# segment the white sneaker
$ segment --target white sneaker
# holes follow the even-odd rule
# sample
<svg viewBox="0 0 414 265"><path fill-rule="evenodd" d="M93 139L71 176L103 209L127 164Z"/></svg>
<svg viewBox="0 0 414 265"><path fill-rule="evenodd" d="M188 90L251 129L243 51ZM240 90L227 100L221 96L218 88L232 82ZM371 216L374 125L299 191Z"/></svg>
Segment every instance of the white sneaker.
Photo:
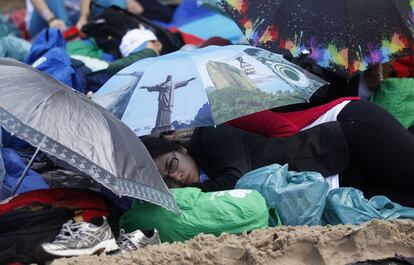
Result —
<svg viewBox="0 0 414 265"><path fill-rule="evenodd" d="M99 226L85 222L75 223L71 220L63 224L62 228L52 243L45 243L41 244L41 249L45 252L44 254L55 257L63 257L98 254L103 252L107 253L119 249L110 227L105 217L102 217L103 223Z"/></svg>
<svg viewBox="0 0 414 265"><path fill-rule="evenodd" d="M133 251L139 249L137 248L142 248L148 245L152 245L161 244L160 239L158 231L155 228L153 235L150 237L145 236L145 235L142 231L138 230L135 231L130 233L125 233L124 229L120 229L120 234L117 240L117 242L119 246L119 251L116 253L124 253Z"/></svg>

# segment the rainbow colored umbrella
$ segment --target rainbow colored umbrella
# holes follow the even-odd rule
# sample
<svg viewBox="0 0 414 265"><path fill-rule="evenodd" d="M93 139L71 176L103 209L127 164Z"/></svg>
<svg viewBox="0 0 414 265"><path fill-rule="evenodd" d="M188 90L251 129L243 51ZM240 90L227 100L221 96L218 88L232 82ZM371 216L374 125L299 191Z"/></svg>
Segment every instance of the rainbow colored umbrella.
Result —
<svg viewBox="0 0 414 265"><path fill-rule="evenodd" d="M221 0L222 7L238 24L251 44L275 52L284 53L288 52L295 57L299 56L303 50L311 51L309 58L321 66L350 77L359 71L364 71L373 64L386 62L407 55L413 50L414 14L414 0L276 0L272 1L264 0Z"/></svg>

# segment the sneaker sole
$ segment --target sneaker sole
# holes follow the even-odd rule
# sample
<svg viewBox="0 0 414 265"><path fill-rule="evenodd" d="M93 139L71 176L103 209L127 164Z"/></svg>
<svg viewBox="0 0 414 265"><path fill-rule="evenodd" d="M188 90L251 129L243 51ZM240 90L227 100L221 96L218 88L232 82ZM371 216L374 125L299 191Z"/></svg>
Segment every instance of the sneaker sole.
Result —
<svg viewBox="0 0 414 265"><path fill-rule="evenodd" d="M97 245L91 248L85 249L78 249L56 250L47 250L42 247L41 248L45 253L51 256L56 257L66 257L84 255L88 255L99 254L103 252L105 253L117 250L119 248L117 244L116 243L115 239L111 239L109 240L103 241L101 242Z"/></svg>

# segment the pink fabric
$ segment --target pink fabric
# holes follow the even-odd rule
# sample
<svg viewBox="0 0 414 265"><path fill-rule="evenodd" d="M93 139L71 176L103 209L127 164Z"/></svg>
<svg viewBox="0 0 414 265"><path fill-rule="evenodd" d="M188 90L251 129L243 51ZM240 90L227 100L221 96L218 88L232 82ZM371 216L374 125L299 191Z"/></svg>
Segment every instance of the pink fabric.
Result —
<svg viewBox="0 0 414 265"><path fill-rule="evenodd" d="M88 221L101 216L107 216L109 215L105 201L103 196L97 193L86 190L73 189L69 188L58 188L54 189L44 189L29 191L12 198L10 200L0 204L0 214L4 214L9 212L16 208L32 206L47 205L59 207L69 208L80 213L84 221Z"/></svg>
<svg viewBox="0 0 414 265"><path fill-rule="evenodd" d="M230 45L232 44L229 40L219 37L212 37L199 44L199 48L201 48L206 47L211 45L224 46Z"/></svg>
<svg viewBox="0 0 414 265"><path fill-rule="evenodd" d="M10 19L15 26L19 29L24 39L29 40L30 38L30 37L27 30L25 21L26 13L26 9L18 9L11 12Z"/></svg>
<svg viewBox="0 0 414 265"><path fill-rule="evenodd" d="M400 78L410 77L414 77L414 57L412 54L411 56L407 56L395 61L391 62L392 65L394 69L397 73L397 77Z"/></svg>
<svg viewBox="0 0 414 265"><path fill-rule="evenodd" d="M244 130L261 135L269 137L285 136L289 136L299 131L296 125L287 119L277 113L270 110L266 110L259 112L255 113L231 120L225 123L225 124Z"/></svg>
<svg viewBox="0 0 414 265"><path fill-rule="evenodd" d="M359 97L343 97L322 105L304 110L284 113L267 110L248 115L226 122L225 124L244 130L268 137L288 137L298 132L303 128L318 119L323 114L332 108L341 103L348 100L359 100Z"/></svg>

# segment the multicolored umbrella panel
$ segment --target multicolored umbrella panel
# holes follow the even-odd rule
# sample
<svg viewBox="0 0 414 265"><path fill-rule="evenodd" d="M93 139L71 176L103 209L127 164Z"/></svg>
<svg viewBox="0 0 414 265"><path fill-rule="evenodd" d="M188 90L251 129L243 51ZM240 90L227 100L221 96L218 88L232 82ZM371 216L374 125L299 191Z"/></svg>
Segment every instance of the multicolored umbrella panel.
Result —
<svg viewBox="0 0 414 265"><path fill-rule="evenodd" d="M188 52L180 51L158 57L145 59L137 62L122 70L113 77L94 95L93 100L102 106L108 109L123 121L140 136L169 130L202 126L212 126L242 116L266 109L308 101L315 91L326 82L286 60L280 55L258 48L242 45L221 46L213 46Z"/></svg>
<svg viewBox="0 0 414 265"><path fill-rule="evenodd" d="M112 114L87 98L49 76L28 65L11 60L0 59L0 126L19 138L24 140L68 166L77 169L120 196L127 196L151 202L179 213L179 208L159 173L147 150L141 141L128 127Z"/></svg>
<svg viewBox="0 0 414 265"><path fill-rule="evenodd" d="M221 0L222 7L228 14L240 27L251 44L275 52L284 53L288 52L295 57L300 55L303 50L311 51L310 58L319 65L349 77L360 71L364 71L373 64L386 62L406 55L412 52L414 45L413 37L414 31L414 0L271 0Z"/></svg>

